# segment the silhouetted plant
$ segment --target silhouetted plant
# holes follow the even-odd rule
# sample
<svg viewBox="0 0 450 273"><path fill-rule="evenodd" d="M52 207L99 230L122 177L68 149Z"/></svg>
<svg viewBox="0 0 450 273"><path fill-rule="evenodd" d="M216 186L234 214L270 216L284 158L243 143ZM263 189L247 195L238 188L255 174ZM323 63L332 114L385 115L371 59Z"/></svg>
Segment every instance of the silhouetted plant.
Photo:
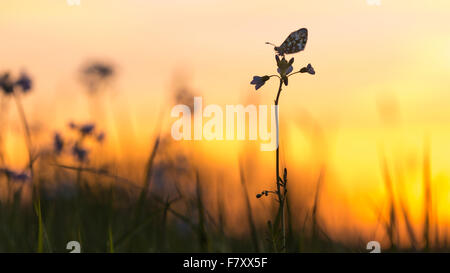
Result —
<svg viewBox="0 0 450 273"><path fill-rule="evenodd" d="M55 155L61 155L65 150L65 146L71 146L70 153L73 157L78 163L83 164L88 162L88 158L89 150L86 146L84 142L88 138L98 143L102 143L107 135L102 131L98 131L95 124L91 123L81 124L77 124L73 122L69 122L68 127L77 134L77 138L73 139L64 140L63 136L58 132L55 133L53 137L53 148Z"/></svg>
<svg viewBox="0 0 450 273"><path fill-rule="evenodd" d="M4 95L9 96L14 96L18 112L25 131L25 136L27 144L29 159L28 167L29 167L32 177L33 175L33 170L32 165L34 160L32 148L31 132L21 100L21 95L24 94L29 93L32 88L32 81L30 77L26 73L22 72L20 76L16 79L13 79L7 71L0 78L0 86L2 91Z"/></svg>
<svg viewBox="0 0 450 273"><path fill-rule="evenodd" d="M25 180L29 180L32 182L33 190L33 202L38 221L38 233L37 252L43 252L43 244L45 229L43 222L39 189L39 183L34 184L34 173L33 164L36 159L33 153L32 140L30 127L26 117L25 111L21 99L21 95L29 93L32 88L32 80L26 73L22 72L22 74L15 80L11 78L9 73L4 73L4 75L0 77L0 86L5 95L14 97L21 122L24 128L28 155L28 167L30 175L25 173L21 173L11 176L16 179Z"/></svg>

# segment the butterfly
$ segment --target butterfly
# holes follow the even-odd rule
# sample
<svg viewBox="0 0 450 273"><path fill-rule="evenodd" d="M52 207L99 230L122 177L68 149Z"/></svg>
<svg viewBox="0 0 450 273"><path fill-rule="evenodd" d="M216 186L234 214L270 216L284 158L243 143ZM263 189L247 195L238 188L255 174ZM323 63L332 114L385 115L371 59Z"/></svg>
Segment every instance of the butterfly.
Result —
<svg viewBox="0 0 450 273"><path fill-rule="evenodd" d="M280 46L277 46L271 43L267 42L266 43L274 46L274 50L276 51L278 55L283 56L286 54L291 54L299 52L303 50L304 50L307 40L308 35L308 31L306 28L302 28L298 30L291 33Z"/></svg>

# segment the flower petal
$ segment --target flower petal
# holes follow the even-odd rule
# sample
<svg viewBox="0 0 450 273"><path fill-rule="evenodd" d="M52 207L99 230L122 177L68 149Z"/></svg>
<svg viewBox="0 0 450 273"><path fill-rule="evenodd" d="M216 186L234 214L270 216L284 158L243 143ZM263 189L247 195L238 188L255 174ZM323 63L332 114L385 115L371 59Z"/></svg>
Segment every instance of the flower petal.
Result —
<svg viewBox="0 0 450 273"><path fill-rule="evenodd" d="M315 71L311 64L308 64L307 69L308 67L308 73L312 75L315 75Z"/></svg>
<svg viewBox="0 0 450 273"><path fill-rule="evenodd" d="M252 82L251 80L250 84L257 84L259 81L261 77L257 76L254 76Z"/></svg>
<svg viewBox="0 0 450 273"><path fill-rule="evenodd" d="M291 66L286 70L286 74L288 74L292 72L293 71L293 67Z"/></svg>
<svg viewBox="0 0 450 273"><path fill-rule="evenodd" d="M294 61L294 58L291 58L289 61L289 65L292 65Z"/></svg>

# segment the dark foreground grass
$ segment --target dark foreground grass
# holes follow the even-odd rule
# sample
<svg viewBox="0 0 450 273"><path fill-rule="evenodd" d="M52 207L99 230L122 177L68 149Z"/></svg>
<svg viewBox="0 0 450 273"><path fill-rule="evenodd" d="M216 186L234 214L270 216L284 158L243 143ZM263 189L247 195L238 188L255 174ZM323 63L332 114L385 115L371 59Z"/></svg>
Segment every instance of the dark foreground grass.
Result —
<svg viewBox="0 0 450 273"><path fill-rule="evenodd" d="M170 200L152 193L148 194L144 199L139 199L141 189L135 189L112 183L89 184L83 182L77 187L65 194L55 193L53 189L42 187L37 190L30 201L24 201L22 195L24 188L12 190L13 194L7 199L0 201L0 252L70 252L65 248L69 241L80 241L82 252L255 252L275 252L268 227L254 225L251 234L240 236L229 235L220 224L225 215L214 217L202 200L201 181L197 180L197 192L192 196L185 196ZM331 252L354 251L360 250L347 248L324 237L319 236L314 239L301 230L292 230L289 235L288 248L289 252L308 251L316 252L321 251Z"/></svg>
<svg viewBox="0 0 450 273"><path fill-rule="evenodd" d="M184 177L183 181L193 186L190 190L177 188L174 194L167 194L155 187L150 187L154 178L154 156L150 156L146 169L145 180L150 182L141 187L134 185L127 181L104 170L59 165L41 164L35 167L37 177L32 184L10 181L4 177L0 177L2 187L8 194L0 199L0 252L70 252L66 248L68 241L80 241L82 252L285 252L281 247L282 232L276 222L270 221L263 223L256 221L254 216L257 211L252 207L248 199L254 197L247 191L245 170L241 167L241 178L243 206L241 211L233 213L224 213L228 200L221 196L219 187L216 201L218 206L213 208L206 198L208 183L199 170L192 170L193 176ZM287 231L286 252L367 252L366 247L367 241L362 240L357 231L336 240L328 235L317 212L320 207L320 194L322 175L317 182L314 202L310 208L305 208L306 216L291 209L291 199L286 199L286 227ZM382 252L403 251L446 251L450 249L446 240L438 239L432 244L423 246L415 241L409 247L401 248L397 238L399 228L395 220L400 218L395 209L387 222L381 221L386 230L391 246L382 248ZM248 231L240 235L230 232L227 223L232 222L238 213L245 215L241 226ZM271 208L273 215L277 215L277 206ZM53 173L45 168L53 169ZM303 220L298 224L300 216ZM386 177L390 177L387 170Z"/></svg>

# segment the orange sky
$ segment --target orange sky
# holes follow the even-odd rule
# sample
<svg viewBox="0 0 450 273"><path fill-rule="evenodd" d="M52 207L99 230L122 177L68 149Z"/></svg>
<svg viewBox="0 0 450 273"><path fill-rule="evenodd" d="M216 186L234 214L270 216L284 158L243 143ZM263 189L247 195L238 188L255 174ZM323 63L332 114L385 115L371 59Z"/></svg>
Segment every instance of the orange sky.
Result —
<svg viewBox="0 0 450 273"><path fill-rule="evenodd" d="M76 76L80 66L88 59L107 59L117 65L119 74L107 103L119 118L120 125L133 130L133 145L149 149L148 139L155 127L160 109L168 109L169 93L174 75L181 73L187 77L187 82L207 103L226 104L245 103L250 100L269 104L275 95L276 83L269 83L256 93L249 84L252 76L275 72L273 48L263 43L267 41L279 44L292 31L302 27L308 27L309 38L305 51L294 55L296 69L311 62L318 74L292 78L281 99L281 117L288 133L282 140L288 148L285 152L287 164L298 165L315 177L321 164L326 163L330 178L326 192L329 202L328 217L339 218L333 210L344 199L363 204L347 208L360 218L360 225L371 225L374 215L367 201L385 195L380 168L378 149L382 144L391 163L404 166L408 182L406 189L416 220L420 220L422 148L425 134L430 135L432 160L432 175L439 185L441 219L450 220L450 210L444 208L448 203L450 167L448 163L450 128L449 92L450 46L450 1L382 0L380 6L369 5L366 0L326 1L234 1L189 0L167 1L129 0L81 0L81 6L68 6L65 0L9 0L0 2L0 71L25 69L34 77L36 89L24 100L31 121L39 122L50 131L63 127L68 120L89 120L88 103ZM216 143L232 164L237 156L226 144ZM11 133L8 148L17 149L18 142ZM12 162L20 162L19 156L10 155Z"/></svg>

